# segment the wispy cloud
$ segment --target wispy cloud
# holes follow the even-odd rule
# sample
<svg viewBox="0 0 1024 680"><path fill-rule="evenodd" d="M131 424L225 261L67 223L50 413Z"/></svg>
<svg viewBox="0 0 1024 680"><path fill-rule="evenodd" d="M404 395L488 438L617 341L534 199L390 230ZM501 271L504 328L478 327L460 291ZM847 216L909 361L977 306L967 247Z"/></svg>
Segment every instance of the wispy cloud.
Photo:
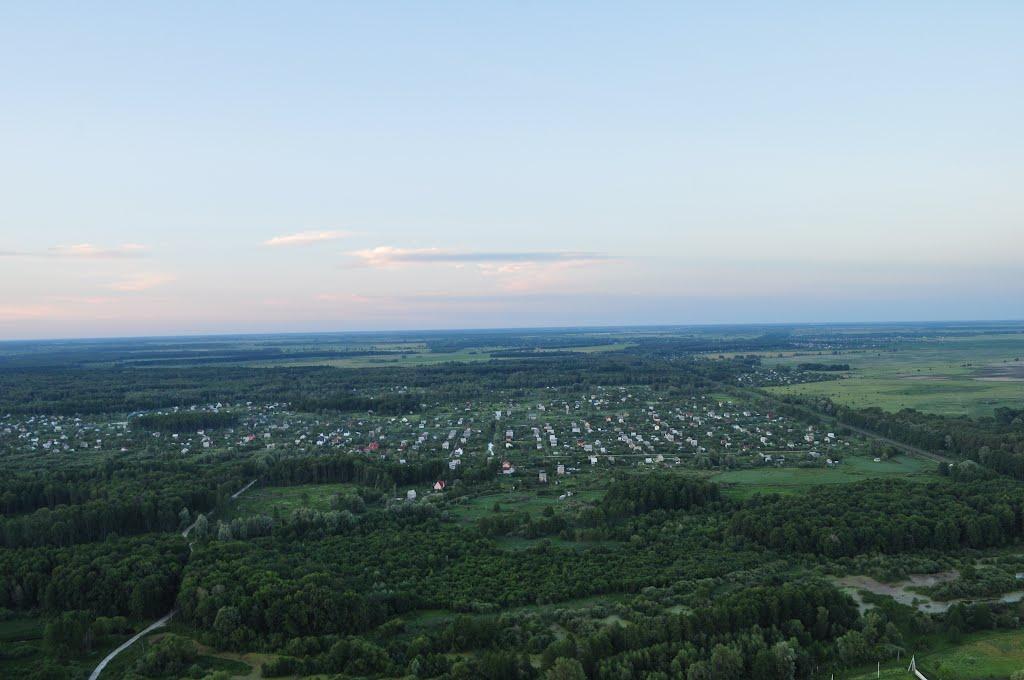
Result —
<svg viewBox="0 0 1024 680"><path fill-rule="evenodd" d="M482 266L503 267L534 265L545 263L597 262L612 259L611 256L598 253L567 251L464 251L434 248L422 248L416 249L379 246L374 248L349 252L366 266L378 268L391 268L409 265L438 264L452 264L456 265L475 264Z"/></svg>
<svg viewBox="0 0 1024 680"><path fill-rule="evenodd" d="M264 241L262 245L275 247L280 246L295 246L308 245L320 242L337 240L347 237L350 233L342 231L305 231L292 234L276 236Z"/></svg>
<svg viewBox="0 0 1024 680"><path fill-rule="evenodd" d="M81 243L72 245L52 247L48 252L56 256L63 257L89 259L114 259L142 257L145 253L146 247L140 244L130 243L108 248L100 247L90 243Z"/></svg>
<svg viewBox="0 0 1024 680"><path fill-rule="evenodd" d="M128 243L110 247L103 247L88 243L81 243L77 244L53 246L44 251L22 251L0 250L0 257L48 258L97 259L131 259L145 256L147 248L141 244Z"/></svg>
<svg viewBox="0 0 1024 680"><path fill-rule="evenodd" d="M20 320L45 318L51 316L55 313L55 308L49 305L33 304L25 304L23 305L0 305L0 321L15 321Z"/></svg>
<svg viewBox="0 0 1024 680"><path fill-rule="evenodd" d="M151 289L171 282L175 280L173 276L157 273L145 273L127 277L118 281L109 284L105 287L108 289L123 292L139 292Z"/></svg>

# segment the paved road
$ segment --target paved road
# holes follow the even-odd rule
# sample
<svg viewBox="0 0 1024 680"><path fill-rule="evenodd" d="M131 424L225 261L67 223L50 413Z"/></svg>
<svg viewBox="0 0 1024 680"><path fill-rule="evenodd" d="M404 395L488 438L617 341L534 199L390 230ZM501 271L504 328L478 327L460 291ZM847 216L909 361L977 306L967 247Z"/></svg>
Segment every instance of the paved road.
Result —
<svg viewBox="0 0 1024 680"><path fill-rule="evenodd" d="M175 614L175 609L167 614L144 629L116 648L102 660L89 676L89 680L97 680L108 664L119 654L128 648L137 641L154 630L166 625ZM257 480L255 478L231 496L231 501L236 499L255 484ZM182 532L182 537L186 539L196 524L197 519ZM192 551L192 543L189 543L190 555Z"/></svg>
<svg viewBox="0 0 1024 680"><path fill-rule="evenodd" d="M89 676L89 680L97 680L106 667L118 654L122 652L144 636L157 629L166 625L174 615L175 611L173 610L132 637L108 654L98 665Z"/></svg>

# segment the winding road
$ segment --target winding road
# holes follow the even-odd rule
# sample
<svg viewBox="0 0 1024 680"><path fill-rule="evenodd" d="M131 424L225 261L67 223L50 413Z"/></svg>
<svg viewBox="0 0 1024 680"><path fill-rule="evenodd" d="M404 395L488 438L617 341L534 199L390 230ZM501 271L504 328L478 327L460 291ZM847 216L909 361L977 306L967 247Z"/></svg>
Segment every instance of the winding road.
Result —
<svg viewBox="0 0 1024 680"><path fill-rule="evenodd" d="M171 611L136 634L116 648L103 658L89 676L89 680L97 680L110 662L119 654L123 652L140 639L157 629L166 626L175 614L176 610ZM235 500L256 483L257 479L253 479L229 498ZM196 525L198 518L181 533L182 537L187 539L189 534ZM193 543L189 542L190 555Z"/></svg>
<svg viewBox="0 0 1024 680"><path fill-rule="evenodd" d="M105 668L115 657L133 644L138 640L154 630L164 626L171 620L175 613L175 609L171 611L120 645L107 655L97 666L90 675L88 680L97 680Z"/></svg>

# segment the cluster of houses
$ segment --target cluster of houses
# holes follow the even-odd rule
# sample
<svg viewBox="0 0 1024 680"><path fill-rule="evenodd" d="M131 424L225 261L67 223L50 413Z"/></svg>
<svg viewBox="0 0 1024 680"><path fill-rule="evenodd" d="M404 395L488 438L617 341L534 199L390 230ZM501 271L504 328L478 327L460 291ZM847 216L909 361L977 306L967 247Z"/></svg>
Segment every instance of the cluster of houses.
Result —
<svg viewBox="0 0 1024 680"><path fill-rule="evenodd" d="M783 415L764 412L711 395L697 395L681 399L646 387L592 387L587 393L569 397L562 391L540 390L527 399L472 402L434 405L418 415L388 416L365 413L310 414L295 411L287 404L211 404L150 412L164 414L191 411L230 412L238 417L233 426L192 432L140 431L131 413L125 421L50 416L0 417L0 448L42 452L94 450L131 451L144 447L184 455L200 453L207 449L242 450L280 449L290 453L315 454L327 450L400 463L443 457L452 473L472 457L499 462L500 475L528 475L545 484L551 476L570 475L584 467L602 465L679 465L708 454L728 454L748 463L778 465L810 460L832 465L851 442Z"/></svg>
<svg viewBox="0 0 1024 680"><path fill-rule="evenodd" d="M110 449L125 449L131 438L125 421L92 422L79 417L61 416L31 416L19 417L7 415L0 418L0 450L22 453L37 452L43 454L69 453Z"/></svg>

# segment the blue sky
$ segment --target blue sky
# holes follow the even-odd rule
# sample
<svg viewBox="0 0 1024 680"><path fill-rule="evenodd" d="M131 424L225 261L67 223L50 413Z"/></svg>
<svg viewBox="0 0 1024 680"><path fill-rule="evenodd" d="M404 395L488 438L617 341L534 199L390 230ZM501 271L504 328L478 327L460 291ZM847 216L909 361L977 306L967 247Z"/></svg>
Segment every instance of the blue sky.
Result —
<svg viewBox="0 0 1024 680"><path fill-rule="evenodd" d="M781 3L32 3L0 5L0 338L207 332L603 324L1023 318L1024 308L1024 3Z"/></svg>

